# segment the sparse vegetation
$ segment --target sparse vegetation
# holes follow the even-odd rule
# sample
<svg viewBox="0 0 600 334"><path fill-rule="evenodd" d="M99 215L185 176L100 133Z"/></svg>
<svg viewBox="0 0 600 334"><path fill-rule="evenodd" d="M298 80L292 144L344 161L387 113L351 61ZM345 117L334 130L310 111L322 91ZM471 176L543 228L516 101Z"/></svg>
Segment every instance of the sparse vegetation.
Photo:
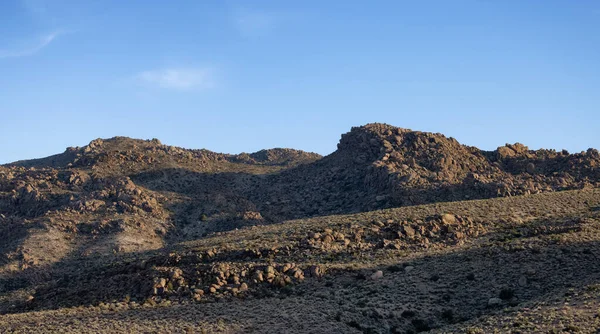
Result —
<svg viewBox="0 0 600 334"><path fill-rule="evenodd" d="M534 152L519 144L504 146L491 153L468 148L442 136L373 124L358 128L343 136L338 151L324 158L306 152L279 149L235 156L166 146L157 141L140 141L123 138L94 141L84 148L70 148L62 155L0 167L0 326L16 332L71 331L199 332L434 332L492 333L496 331L549 332L556 330L592 332L600 328L596 255L600 254L600 224L598 174L600 159L595 151L571 155L542 150Z"/></svg>

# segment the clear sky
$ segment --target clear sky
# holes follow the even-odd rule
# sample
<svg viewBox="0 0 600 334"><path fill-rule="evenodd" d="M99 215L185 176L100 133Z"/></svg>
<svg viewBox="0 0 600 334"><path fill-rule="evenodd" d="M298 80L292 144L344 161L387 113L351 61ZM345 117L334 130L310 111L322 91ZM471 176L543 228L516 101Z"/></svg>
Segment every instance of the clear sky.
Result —
<svg viewBox="0 0 600 334"><path fill-rule="evenodd" d="M600 146L600 1L546 0L332 1L123 1L1 0L0 5L0 163L61 153L68 146L83 146L94 138L119 135L148 139L156 137L166 144L230 153L249 152L272 147L288 147L328 154L335 150L340 135L355 126L378 121L405 128L443 133L465 144L491 150L506 143L522 142L532 148L565 148L572 152Z"/></svg>

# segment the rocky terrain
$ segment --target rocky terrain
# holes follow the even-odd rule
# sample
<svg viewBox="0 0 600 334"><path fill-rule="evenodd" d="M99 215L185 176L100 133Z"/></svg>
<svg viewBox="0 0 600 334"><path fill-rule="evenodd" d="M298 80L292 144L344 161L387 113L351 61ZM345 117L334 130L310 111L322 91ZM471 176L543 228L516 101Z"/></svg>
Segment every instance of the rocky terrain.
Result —
<svg viewBox="0 0 600 334"><path fill-rule="evenodd" d="M408 130L384 124L367 124L342 135L337 151L325 157L293 149L274 149L234 155L166 146L155 140L138 140L121 137L98 139L81 148L69 148L62 154L0 166L0 314L0 327L9 332L237 332L490 333L571 332L594 333L600 328L600 245L600 154L595 149L573 154L551 150L531 150L519 143L484 152L442 135Z"/></svg>

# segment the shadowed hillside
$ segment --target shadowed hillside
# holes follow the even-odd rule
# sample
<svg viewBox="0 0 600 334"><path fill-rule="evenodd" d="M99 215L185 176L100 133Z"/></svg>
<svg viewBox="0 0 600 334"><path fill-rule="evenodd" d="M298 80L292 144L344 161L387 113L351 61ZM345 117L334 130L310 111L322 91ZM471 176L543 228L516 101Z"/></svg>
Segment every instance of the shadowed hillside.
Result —
<svg viewBox="0 0 600 334"><path fill-rule="evenodd" d="M598 246L597 228L599 208L600 154L594 149L574 154L549 150L531 150L519 143L488 151L466 146L444 135L414 131L376 123L353 128L341 137L337 150L328 156L281 148L232 155L167 146L156 140L139 140L122 137L95 140L83 148L69 148L62 154L0 166L0 312L13 313L94 305L84 312L124 311L132 317L156 317L154 306L192 307L196 303L208 303L212 313L228 317L212 302L225 301L240 309L267 299L279 307L279 299L299 303L306 297L326 314L323 331L402 332L455 328L487 319L506 319L494 312L502 308L534 304L550 298L550 292L566 294L576 281L565 273L578 270L585 284L595 286L598 276L590 261L595 258ZM260 323L262 315L252 312L251 324L233 320L225 328L240 330ZM508 264L513 256L534 269L535 274ZM15 315L2 321L28 326L32 325ZM343 306L340 310L322 301L330 298ZM388 294L386 289L404 283L404 289ZM297 312L306 312L301 306L290 308ZM362 314L350 310L350 304L361 310ZM335 291L347 291L348 300ZM213 323L205 323L210 329L220 329Z"/></svg>
<svg viewBox="0 0 600 334"><path fill-rule="evenodd" d="M520 144L502 146L492 153L462 145L452 138L437 134L414 131L377 123L355 128L343 135L336 151L328 156L288 149L263 150L255 153L234 155L216 153L206 150L191 150L163 145L157 140L138 140L121 137L95 140L85 147L68 149L63 153L46 158L17 162L0 168L0 213L11 223L1 227L9 242L1 247L5 262L18 266L28 266L27 261L53 261L76 249L83 247L82 253L97 252L104 253L161 248L165 243L198 238L214 231L222 231L244 226L278 222L283 220L325 215L352 213L393 207L460 200L511 196L597 186L600 179L600 155L593 149L577 154L547 150L532 151ZM31 240L44 240L44 238L57 238L49 249L36 256L37 250L23 247Z"/></svg>

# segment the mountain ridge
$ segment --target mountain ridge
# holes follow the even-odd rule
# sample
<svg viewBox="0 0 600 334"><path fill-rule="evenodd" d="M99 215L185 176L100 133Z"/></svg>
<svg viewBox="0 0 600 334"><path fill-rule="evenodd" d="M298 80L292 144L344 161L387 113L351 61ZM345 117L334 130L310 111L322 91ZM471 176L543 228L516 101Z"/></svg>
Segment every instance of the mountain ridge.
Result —
<svg viewBox="0 0 600 334"><path fill-rule="evenodd" d="M225 231L250 225L271 224L287 220L329 215L346 214L421 204L524 195L546 192L600 187L600 154L594 149L574 154L552 150L530 150L522 144L508 144L493 151L485 151L461 144L453 138L437 133L414 131L379 123L371 123L351 130L341 136L337 150L327 156L291 149L273 149L235 155L217 153L206 150L191 150L164 145L157 139L139 140L122 137L94 140L84 147L67 148L62 154L0 166L0 212L10 223L3 225L1 232L10 238L10 242L0 246L0 254L7 266L29 266L28 258L35 263L54 262L77 247L84 253L157 249L167 244L198 238L214 232ZM24 246L56 235L71 238L56 245L55 250L26 252Z"/></svg>
<svg viewBox="0 0 600 334"><path fill-rule="evenodd" d="M191 302L218 308L217 300L227 302L223 307L244 307L246 300L303 300L305 292L312 303L319 304L323 294L334 297L345 308L325 323L333 331L379 328L377 332L390 332L390 325L411 332L481 320L480 314L492 314L496 308L545 299L548 287L560 291L562 285L576 282L559 270L585 273L583 282L593 289L595 252L600 254L600 197L600 155L594 148L577 154L552 150L530 150L522 144L508 144L493 151L484 151L440 134L416 131L373 122L353 129L342 135L336 151L326 156L290 149L273 149L233 155L168 146L157 140L139 140L122 137L94 140L84 147L70 148L58 155L0 166L0 315L75 306L89 312L126 309L134 314L140 306L152 310L158 304L169 308L170 302L188 310ZM397 310L384 316L374 316L378 297L362 295L365 284L379 295L390 297L384 309ZM539 271L523 277L520 260ZM411 291L413 283L433 291ZM263 321L265 316L250 311L256 321ZM348 301L337 292L349 292Z"/></svg>

